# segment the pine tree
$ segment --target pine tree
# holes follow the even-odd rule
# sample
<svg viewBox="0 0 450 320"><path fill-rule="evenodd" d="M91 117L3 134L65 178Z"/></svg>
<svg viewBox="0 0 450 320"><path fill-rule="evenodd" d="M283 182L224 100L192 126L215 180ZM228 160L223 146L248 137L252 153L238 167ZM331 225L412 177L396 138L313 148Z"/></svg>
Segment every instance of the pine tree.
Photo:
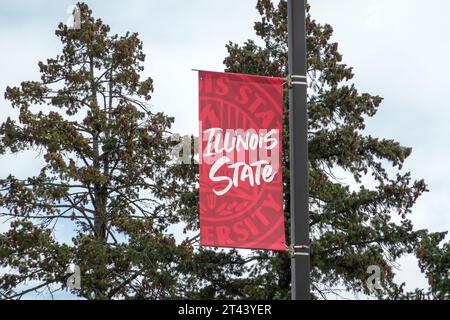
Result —
<svg viewBox="0 0 450 320"><path fill-rule="evenodd" d="M450 242L443 243L446 233L435 233L423 237L416 250L416 255L419 260L419 266L422 272L426 275L430 289L428 291L422 290L417 290L413 293L405 295L410 298L423 299L450 299Z"/></svg>
<svg viewBox="0 0 450 320"><path fill-rule="evenodd" d="M26 179L20 179L11 175L0 180L0 216L11 222L9 230L0 235L0 266L4 268L0 274L0 298L20 298L29 292L47 289L51 292L69 287L74 294L90 299L133 298L163 298L177 295L177 278L180 272L178 263L190 255L192 248L186 243L177 245L173 236L167 234L167 227L178 222L179 218L175 215L178 195L182 193L183 185L179 180L179 167L170 165L170 151L173 143L168 139L173 118L152 111L148 103L153 89L152 78L142 78L144 55L142 45L137 33L127 33L123 36L110 35L110 28L99 19L95 20L86 4L77 4L82 21L80 29L72 29L61 23L55 31L63 46L62 53L55 58L38 63L42 81L25 81L18 87L7 87L5 97L19 113L18 122L9 118L0 126L0 154L10 153L17 154L25 150L34 150L46 162L37 175ZM74 230L72 243L60 243L51 231L65 226ZM82 275L80 288L71 287L68 279L67 268L74 265L78 266Z"/></svg>
<svg viewBox="0 0 450 320"><path fill-rule="evenodd" d="M380 298L425 298L424 290L418 290L415 294L405 293L403 284L398 286L394 281L396 262L403 255L416 253L421 242L429 244L421 247L426 253L419 249L423 271L436 275L436 269L441 278L435 278L435 292L448 290L448 280L441 277L446 269L441 258L439 263L431 259L433 252L441 252L437 245L444 238L444 234L430 234L425 230L415 230L409 218L413 206L420 195L428 191L424 180L414 180L409 172L403 172L402 167L412 150L391 139L383 139L364 134L365 122L376 114L382 102L382 97L359 92L352 81L353 69L342 62L342 56L338 50L338 44L331 41L333 30L331 26L318 24L311 16L307 4L307 38L308 92L309 160L311 265L312 294L314 298L326 298L345 291L355 294L364 293ZM197 290L193 297L205 297L212 294L219 297L236 298L290 299L290 258L287 254L264 252L256 252L245 259L233 251L229 256L222 252L215 257L222 263L222 272L227 272L226 268L232 268L234 273L228 277L223 277L214 270L201 270L203 278L207 274L210 280L205 290ZM287 1L281 0L276 7L271 0L257 0L257 8L262 17L255 25L255 31L264 43L260 46L250 39L242 45L231 42L227 45L228 55L224 61L227 72L283 77L287 77ZM290 209L288 116L284 121L283 171L285 202L284 208ZM381 290L370 291L366 284L368 266L379 266L381 273ZM364 186L363 179L371 176L374 187ZM285 211L286 233L289 234L289 212ZM287 91L283 110L288 114ZM346 181L340 180L339 175L346 177Z"/></svg>

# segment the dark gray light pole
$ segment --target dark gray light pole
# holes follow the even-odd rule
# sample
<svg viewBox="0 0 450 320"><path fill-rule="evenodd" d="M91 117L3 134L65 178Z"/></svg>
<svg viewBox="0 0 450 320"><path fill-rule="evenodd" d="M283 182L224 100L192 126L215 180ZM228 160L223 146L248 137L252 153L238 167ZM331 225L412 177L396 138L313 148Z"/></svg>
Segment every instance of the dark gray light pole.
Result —
<svg viewBox="0 0 450 320"><path fill-rule="evenodd" d="M310 300L310 267L309 244L309 210L308 202L309 198L308 185L308 154L306 97L307 92L306 79L306 35L305 12L305 0L288 0L288 50L289 72L291 79L291 87L289 91L289 115L290 137L290 192L291 242L293 246L292 267L292 300Z"/></svg>

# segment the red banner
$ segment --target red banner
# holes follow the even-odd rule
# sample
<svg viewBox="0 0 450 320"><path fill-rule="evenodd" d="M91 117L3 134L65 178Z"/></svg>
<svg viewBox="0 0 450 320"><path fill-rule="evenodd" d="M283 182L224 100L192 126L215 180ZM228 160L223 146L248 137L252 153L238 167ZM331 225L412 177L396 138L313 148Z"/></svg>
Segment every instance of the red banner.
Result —
<svg viewBox="0 0 450 320"><path fill-rule="evenodd" d="M278 78L226 73L200 71L199 75L200 163L200 226L201 246L277 250L286 251L283 205L283 195L281 153L282 149L283 83L284 79Z"/></svg>

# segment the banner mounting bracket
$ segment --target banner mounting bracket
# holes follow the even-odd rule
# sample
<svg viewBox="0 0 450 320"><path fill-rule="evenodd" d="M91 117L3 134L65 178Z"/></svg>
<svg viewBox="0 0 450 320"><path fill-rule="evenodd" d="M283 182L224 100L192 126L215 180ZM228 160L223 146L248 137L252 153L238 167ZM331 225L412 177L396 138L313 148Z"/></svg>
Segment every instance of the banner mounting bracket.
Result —
<svg viewBox="0 0 450 320"><path fill-rule="evenodd" d="M287 250L291 258L293 258L297 256L309 256L310 254L310 250L309 246L303 245L296 245L292 244L289 246L287 246Z"/></svg>

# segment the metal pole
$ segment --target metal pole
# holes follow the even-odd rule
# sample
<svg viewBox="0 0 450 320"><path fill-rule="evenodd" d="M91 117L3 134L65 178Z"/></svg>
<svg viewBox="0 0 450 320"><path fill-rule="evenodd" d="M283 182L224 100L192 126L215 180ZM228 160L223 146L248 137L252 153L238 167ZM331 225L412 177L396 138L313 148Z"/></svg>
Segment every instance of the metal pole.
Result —
<svg viewBox="0 0 450 320"><path fill-rule="evenodd" d="M292 267L292 300L310 300L310 267L309 244L309 213L308 202L309 198L308 185L308 154L306 97L307 92L306 79L306 35L305 12L305 0L288 0L288 51L289 71L292 85L289 91L289 115L290 137L290 192L291 242L293 246Z"/></svg>

